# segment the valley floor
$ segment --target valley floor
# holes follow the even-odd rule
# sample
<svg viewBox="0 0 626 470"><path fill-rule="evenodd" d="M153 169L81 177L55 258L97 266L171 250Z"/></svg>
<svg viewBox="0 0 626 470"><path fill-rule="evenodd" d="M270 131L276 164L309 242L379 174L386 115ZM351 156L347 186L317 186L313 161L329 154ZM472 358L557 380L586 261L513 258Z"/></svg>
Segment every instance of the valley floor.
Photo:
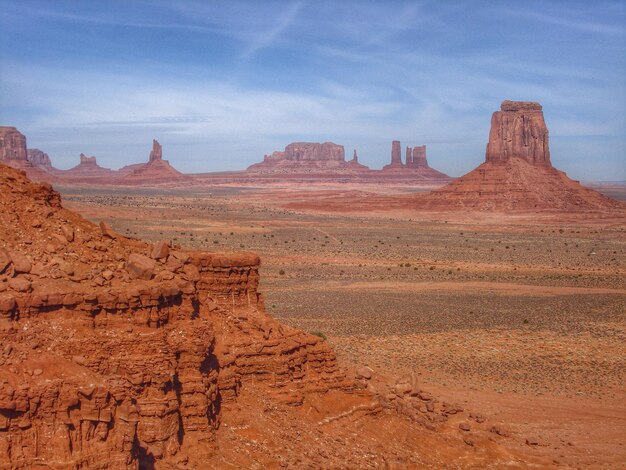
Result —
<svg viewBox="0 0 626 470"><path fill-rule="evenodd" d="M484 416L510 438L503 442L514 450L570 466L618 468L626 461L626 349L626 220L595 220L573 217L537 219L509 217L476 217L466 214L433 216L408 210L362 214L325 213L284 209L285 191L221 187L205 191L89 190L63 187L65 206L95 221L106 220L120 233L153 241L168 239L185 247L208 250L251 250L262 256L262 287L268 312L283 322L327 337L346 366L370 365L376 378L416 374L422 386L442 399L456 402Z"/></svg>

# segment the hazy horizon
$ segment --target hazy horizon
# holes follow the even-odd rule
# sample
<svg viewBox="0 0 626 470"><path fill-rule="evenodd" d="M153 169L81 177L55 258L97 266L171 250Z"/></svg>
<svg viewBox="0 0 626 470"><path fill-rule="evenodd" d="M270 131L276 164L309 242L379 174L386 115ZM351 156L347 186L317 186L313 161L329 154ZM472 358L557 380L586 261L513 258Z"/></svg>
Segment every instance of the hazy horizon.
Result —
<svg viewBox="0 0 626 470"><path fill-rule="evenodd" d="M626 6L621 2L497 2L313 2L299 1L251 2L134 2L0 1L0 38L4 44L0 59L0 125L14 126L27 136L28 148L38 148L50 155L55 166L65 169L77 165L79 153L96 156L101 166L115 168L147 160L153 137L163 144L163 156L181 171L192 173L243 169L293 141L331 141L345 146L347 160L356 147L361 162L375 169L389 162L392 140L401 140L402 147L426 144L430 166L456 177L483 162L491 116L505 99L541 102L549 129L552 163L573 178L585 180L626 180Z"/></svg>

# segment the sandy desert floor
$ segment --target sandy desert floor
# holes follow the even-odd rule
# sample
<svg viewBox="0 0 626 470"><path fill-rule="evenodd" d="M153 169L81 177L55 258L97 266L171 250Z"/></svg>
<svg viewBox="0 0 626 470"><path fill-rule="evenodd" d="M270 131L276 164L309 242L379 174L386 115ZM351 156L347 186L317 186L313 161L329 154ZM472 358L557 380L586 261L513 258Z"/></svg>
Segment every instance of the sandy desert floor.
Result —
<svg viewBox="0 0 626 470"><path fill-rule="evenodd" d="M118 233L152 240L169 239L182 246L208 250L252 250L262 255L262 286L268 311L285 323L326 336L346 365L368 365L381 377L417 374L425 388L443 399L458 402L484 416L510 438L502 442L516 450L574 467L620 468L626 460L626 224L620 219L552 218L481 216L466 214L422 214L405 211L342 214L285 210L283 206L291 189L219 188L197 191L132 189L128 190L61 188L66 206L95 221L107 220Z"/></svg>

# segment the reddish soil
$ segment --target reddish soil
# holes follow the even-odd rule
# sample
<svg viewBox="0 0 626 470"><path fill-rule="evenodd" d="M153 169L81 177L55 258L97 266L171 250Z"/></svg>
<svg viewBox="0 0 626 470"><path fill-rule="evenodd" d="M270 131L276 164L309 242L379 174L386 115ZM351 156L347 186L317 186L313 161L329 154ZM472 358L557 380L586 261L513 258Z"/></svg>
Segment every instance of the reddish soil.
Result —
<svg viewBox="0 0 626 470"><path fill-rule="evenodd" d="M118 231L151 239L168 238L181 245L203 249L251 249L262 255L261 285L269 312L285 323L326 336L343 364L366 365L374 369L369 388L384 397L390 393L399 377L412 377L443 402L460 404L467 412L487 418L483 424L465 414L471 429L496 430L485 436L518 455L537 457L556 466L621 468L626 455L623 444L626 427L624 382L626 323L626 218L619 212L521 213L422 212L407 207L370 211L335 211L294 210L294 203L337 197L336 189L310 187L305 191L283 186L277 188L213 187L209 191L129 192L68 190L68 204L93 220L108 219ZM391 185L371 196L405 198ZM388 444L397 440L401 427L390 427ZM269 422L257 423L275 430ZM447 423L459 424L449 415ZM470 465L456 459L453 464Z"/></svg>

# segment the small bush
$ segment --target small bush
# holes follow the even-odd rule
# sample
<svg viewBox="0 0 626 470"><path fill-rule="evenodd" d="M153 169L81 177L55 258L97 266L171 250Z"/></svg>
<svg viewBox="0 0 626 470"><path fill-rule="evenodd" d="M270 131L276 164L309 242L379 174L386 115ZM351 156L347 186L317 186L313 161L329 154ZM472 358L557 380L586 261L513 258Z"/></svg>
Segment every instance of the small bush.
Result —
<svg viewBox="0 0 626 470"><path fill-rule="evenodd" d="M285 270L281 269L279 272L279 275L285 275Z"/></svg>
<svg viewBox="0 0 626 470"><path fill-rule="evenodd" d="M310 331L311 334L319 337L325 341L327 340L327 336L322 332L318 331Z"/></svg>

